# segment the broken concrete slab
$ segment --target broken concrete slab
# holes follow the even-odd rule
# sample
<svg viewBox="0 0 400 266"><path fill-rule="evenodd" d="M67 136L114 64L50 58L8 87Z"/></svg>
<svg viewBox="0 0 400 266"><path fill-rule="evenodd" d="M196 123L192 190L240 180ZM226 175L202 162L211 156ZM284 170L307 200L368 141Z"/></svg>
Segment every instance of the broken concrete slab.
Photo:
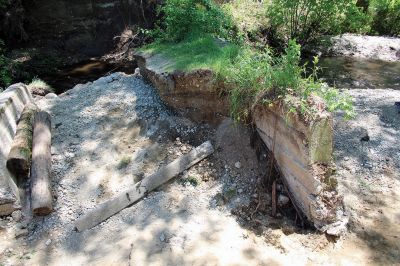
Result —
<svg viewBox="0 0 400 266"><path fill-rule="evenodd" d="M270 150L273 151L276 162L280 169L283 178L290 192L293 196L296 205L315 226L320 229L336 222L341 218L337 216L338 211L342 206L341 198L337 195L336 188L336 182L330 177L333 165L332 159L333 145L333 121L331 113L324 111L320 111L311 119L307 121L300 114L288 112L289 109L283 101L268 105L258 105L253 110L253 119L261 137Z"/></svg>
<svg viewBox="0 0 400 266"><path fill-rule="evenodd" d="M4 92L0 93L0 173L0 215L9 215L15 210L19 208L19 192L15 178L11 175L6 166L6 162L16 130L18 120L26 103L34 101L28 89L24 84L18 83L7 88Z"/></svg>

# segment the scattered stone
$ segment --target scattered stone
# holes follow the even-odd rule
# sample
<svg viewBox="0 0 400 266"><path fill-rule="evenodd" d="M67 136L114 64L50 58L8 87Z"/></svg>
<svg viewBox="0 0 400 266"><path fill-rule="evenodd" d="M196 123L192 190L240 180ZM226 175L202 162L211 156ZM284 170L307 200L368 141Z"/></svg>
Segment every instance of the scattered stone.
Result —
<svg viewBox="0 0 400 266"><path fill-rule="evenodd" d="M15 238L19 238L22 237L27 236L29 232L28 231L27 229L17 229L15 233Z"/></svg>
<svg viewBox="0 0 400 266"><path fill-rule="evenodd" d="M46 246L49 246L51 244L52 240L50 239L48 239L45 243Z"/></svg>
<svg viewBox="0 0 400 266"><path fill-rule="evenodd" d="M239 194L243 193L243 189L241 187L239 190L238 188L238 193L241 193Z"/></svg>
<svg viewBox="0 0 400 266"><path fill-rule="evenodd" d="M22 212L19 210L15 210L17 211L14 211L11 215L13 219L15 222L19 222L21 220L22 216Z"/></svg>
<svg viewBox="0 0 400 266"><path fill-rule="evenodd" d="M241 163L239 161L235 163L235 167L238 169L242 168L241 167Z"/></svg>
<svg viewBox="0 0 400 266"><path fill-rule="evenodd" d="M49 93L47 94L46 94L45 98L48 99L54 99L59 97L54 93Z"/></svg>
<svg viewBox="0 0 400 266"><path fill-rule="evenodd" d="M159 238L161 242L165 242L166 238L164 233L161 233L160 237Z"/></svg>
<svg viewBox="0 0 400 266"><path fill-rule="evenodd" d="M278 205L281 206L287 205L289 202L289 198L286 196L282 194L279 194L278 197Z"/></svg>

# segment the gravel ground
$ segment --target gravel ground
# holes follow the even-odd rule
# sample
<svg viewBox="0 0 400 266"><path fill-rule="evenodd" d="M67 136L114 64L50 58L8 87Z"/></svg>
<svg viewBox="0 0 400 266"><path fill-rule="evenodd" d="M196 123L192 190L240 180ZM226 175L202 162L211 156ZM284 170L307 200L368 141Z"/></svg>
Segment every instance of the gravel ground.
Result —
<svg viewBox="0 0 400 266"><path fill-rule="evenodd" d="M324 56L345 56L368 59L373 59L387 61L400 61L400 38L379 36L370 36L351 34L342 34L344 35L323 37L319 45L315 47L306 47L310 52Z"/></svg>
<svg viewBox="0 0 400 266"><path fill-rule="evenodd" d="M352 90L348 91L355 101L356 110L358 114L355 119L348 121L341 119L339 114L336 118L335 129L335 156L340 193L344 196L345 205L351 216L350 230L370 246L371 258L381 264L400 264L400 193L398 189L400 185L400 109L395 103L400 101L400 91L387 89L363 90Z"/></svg>
<svg viewBox="0 0 400 266"><path fill-rule="evenodd" d="M0 219L0 262L4 265L242 265L368 264L399 262L398 249L398 194L395 189L398 184L399 151L396 142L399 138L399 115L392 102L400 96L398 91L350 91L357 99L356 105L360 115L353 121L343 121L338 113L335 123L337 170L340 190L344 193L346 206L352 218L350 234L340 239L331 239L316 232L296 227L282 193L281 212L276 219L270 216L270 197L264 185L267 153L262 149L253 150L250 145L251 130L243 126L234 126L228 118L216 129L204 124L196 124L184 118L176 116L162 104L153 88L134 76L117 73L77 87L58 97L50 96L37 101L41 108L50 112L53 118L52 161L52 183L55 210L50 216L33 219L26 210L20 222L17 216ZM215 153L133 206L125 209L94 228L81 233L75 232L72 223L85 212L129 187L157 169L206 140L211 140L215 148ZM360 139L366 131L371 140L361 145Z"/></svg>

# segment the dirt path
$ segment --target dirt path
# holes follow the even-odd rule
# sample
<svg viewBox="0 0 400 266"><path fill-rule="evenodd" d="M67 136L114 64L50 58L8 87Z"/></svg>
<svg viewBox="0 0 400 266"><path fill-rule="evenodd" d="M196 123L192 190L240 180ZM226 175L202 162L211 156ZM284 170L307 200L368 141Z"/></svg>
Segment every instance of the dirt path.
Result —
<svg viewBox="0 0 400 266"><path fill-rule="evenodd" d="M364 91L354 91L358 109L366 112L353 121L336 120L336 160L338 164L339 185L344 194L347 208L351 215L351 233L335 242L314 231L299 229L285 211L289 206L282 206L279 218L270 217L270 196L262 184L266 169L265 160L259 162L257 157L265 158L265 151L256 152L250 146L250 132L248 128L233 126L230 120L226 120L216 129L174 116L161 102L152 88L136 77L117 73L77 87L58 98L41 100L37 103L52 114L53 120L52 154L53 158L53 191L55 198L55 212L44 218L25 217L28 223L1 219L0 262L4 265L256 265L396 264L400 262L398 251L399 222L397 185L399 185L398 164L399 115L391 110L393 98L399 98L399 92L393 91L384 98L386 91L370 95ZM135 205L124 210L92 229L81 233L73 231L73 221L88 210L130 186L139 180L207 139L211 140L217 151L213 155ZM365 145L366 153L360 153L358 127L366 128L372 140ZM26 226L29 233L16 239L14 234L20 232ZM371 169L363 167L360 158L373 165Z"/></svg>

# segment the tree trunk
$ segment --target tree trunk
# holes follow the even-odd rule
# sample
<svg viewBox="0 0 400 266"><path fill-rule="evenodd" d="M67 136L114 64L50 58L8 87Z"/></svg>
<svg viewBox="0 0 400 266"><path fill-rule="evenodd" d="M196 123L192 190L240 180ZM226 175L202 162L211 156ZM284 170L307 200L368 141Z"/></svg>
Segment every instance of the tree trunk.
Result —
<svg viewBox="0 0 400 266"><path fill-rule="evenodd" d="M33 126L34 119L36 114L39 110L37 106L32 103L28 103L24 108L18 123L16 133L14 137L10 152L8 156L6 165L9 171L20 181L27 178L29 174L29 170L31 162L32 148Z"/></svg>
<svg viewBox="0 0 400 266"><path fill-rule="evenodd" d="M52 198L50 185L51 163L51 116L46 112L38 112L34 120L33 137L32 160L31 179L32 185L31 189L32 209L34 215L47 215L53 210L52 203Z"/></svg>

